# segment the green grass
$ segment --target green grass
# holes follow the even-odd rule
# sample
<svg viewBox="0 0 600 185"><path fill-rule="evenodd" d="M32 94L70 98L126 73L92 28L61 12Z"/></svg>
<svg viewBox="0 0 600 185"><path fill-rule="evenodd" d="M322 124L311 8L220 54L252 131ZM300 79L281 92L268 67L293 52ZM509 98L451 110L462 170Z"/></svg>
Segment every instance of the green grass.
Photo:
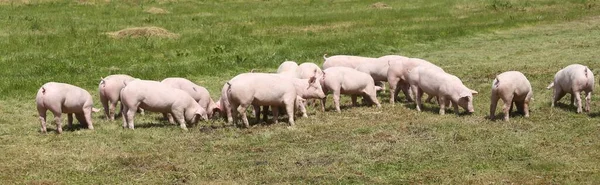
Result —
<svg viewBox="0 0 600 185"><path fill-rule="evenodd" d="M590 114L578 114L568 105L550 108L551 91L545 89L556 71L569 64L576 63L587 65L598 75L600 42L600 2L592 0L456 0L438 1L428 0L384 1L391 9L372 9L373 1L327 0L297 1L188 1L184 0L70 1L46 0L0 1L0 116L0 183L5 184L152 184L315 183L413 184L417 183L442 184L591 184L600 181L599 104L594 97ZM388 104L388 93L381 94L382 109L368 107L346 108L340 114L309 109L310 118L298 118L296 128L288 129L287 123L258 125L249 129L232 127L219 120L204 122L185 133L177 126L158 120L159 114L136 115L136 130L123 130L120 119L114 122L105 121L101 113L94 115L95 130L71 129L62 134L40 134L34 98L38 88L47 81L59 81L83 87L93 94L96 107L100 107L96 89L100 77L122 73L145 79L158 80L173 76L186 77L208 88L213 98L218 97L221 85L236 74L254 69L265 72L274 71L283 60L322 63L323 53L357 55L374 57L395 54L426 59L461 78L467 86L481 93L475 97L476 114L467 116L437 115L438 105L427 104L424 112L416 112L410 103ZM513 117L510 122L494 122L487 120L491 82L495 75L508 70L519 70L529 78L535 90L530 118ZM136 39L113 39L103 34L136 26L160 26L180 35L177 39L140 38ZM172 13L155 15L143 12L150 7L164 8ZM344 105L349 105L349 98L343 98Z"/></svg>

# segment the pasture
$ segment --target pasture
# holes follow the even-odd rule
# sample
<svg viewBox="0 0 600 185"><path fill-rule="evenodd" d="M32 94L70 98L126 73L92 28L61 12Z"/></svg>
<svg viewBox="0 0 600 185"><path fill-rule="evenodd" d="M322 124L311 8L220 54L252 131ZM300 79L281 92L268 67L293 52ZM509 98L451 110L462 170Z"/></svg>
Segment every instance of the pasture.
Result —
<svg viewBox="0 0 600 185"><path fill-rule="evenodd" d="M592 184L600 181L600 126L598 92L593 96L591 112L577 115L565 96L558 107L550 108L551 90L545 89L557 71L571 63L587 65L598 77L600 73L600 2L596 0L445 0L365 1L353 0L237 0L233 1L153 0L0 0L0 172L1 184L283 184L350 184ZM330 55L343 54L373 57L394 54L425 59L462 79L466 86L479 92L474 101L476 113L458 117L450 111L442 116L437 114L438 105L426 104L424 112L417 112L413 103L397 102L394 107L388 103L388 91L379 95L383 108L351 107L348 96L343 98L342 114L334 112L330 94L326 113L310 106L308 118L298 118L294 128L289 128L286 121L276 124L261 124L245 129L226 124L220 119L200 122L187 132L160 119L160 114L137 115L135 130L121 129L121 118L113 122L105 121L102 113L93 114L95 130L80 129L77 124L60 135L54 133L55 124L49 124L49 134L41 134L34 98L38 88L48 81L69 83L86 89L93 95L95 107L100 108L97 90L100 77L121 73L144 79L159 80L169 77L185 77L207 88L216 102L223 83L237 74L254 69L261 72L272 72L285 60L322 64L325 52ZM488 121L491 83L497 73L516 69L524 73L532 83L534 94L530 118L512 117L510 122ZM112 33L123 29L146 26L161 27L173 33L164 38L153 35L132 38L116 38Z"/></svg>

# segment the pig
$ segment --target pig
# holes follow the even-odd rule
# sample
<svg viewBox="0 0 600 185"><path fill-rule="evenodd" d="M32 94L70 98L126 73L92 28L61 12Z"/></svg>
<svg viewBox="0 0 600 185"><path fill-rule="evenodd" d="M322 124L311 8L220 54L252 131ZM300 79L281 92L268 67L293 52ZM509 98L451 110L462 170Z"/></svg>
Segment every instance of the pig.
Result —
<svg viewBox="0 0 600 185"><path fill-rule="evenodd" d="M358 95L362 95L370 100L370 103L374 103L378 108L382 108L376 96L376 88L374 84L373 78L369 75L356 70L351 68L343 67L329 67L323 71L323 77L321 78L321 82L323 90L326 95L329 91L333 91L333 97L336 110L338 113L341 112L339 102L340 98L340 94L346 94L351 95L353 107L357 105L356 99ZM326 96L322 101L321 110L325 111Z"/></svg>
<svg viewBox="0 0 600 185"><path fill-rule="evenodd" d="M212 118L214 110L218 108L216 104L211 97L209 91L205 88L196 84L188 79L175 77L170 77L172 78L167 78L161 81L161 83L168 85L174 88L183 90L189 94L200 106L206 110L209 119Z"/></svg>
<svg viewBox="0 0 600 185"><path fill-rule="evenodd" d="M322 92L322 88L319 82L314 84L316 89L321 89L321 91L315 93L311 91L306 91L311 87L310 83L313 81L320 82L315 80L319 79L315 76L306 79L301 79L293 77L289 78L294 84L295 89L298 96L296 102L297 109L301 111L303 117L308 117L305 106L306 102L306 99L319 99L324 97L326 95ZM264 109L263 114L266 122L268 111L268 106L264 106L263 109ZM258 106L254 106L254 110L257 110L260 112L260 108ZM259 114L255 111L254 113L256 116L257 120L259 120ZM318 70L315 68L312 74L318 74ZM279 112L285 111L286 110L280 109ZM322 73L321 76L322 78Z"/></svg>
<svg viewBox="0 0 600 185"><path fill-rule="evenodd" d="M182 129L187 131L186 123L196 123L201 119L208 120L206 110L199 105L188 93L180 89L173 88L167 85L157 81L141 80L132 80L121 90L121 101L123 105L123 128L134 129L134 120L135 112L139 106L140 107L146 110L154 112L166 113L170 113L180 125Z"/></svg>
<svg viewBox="0 0 600 185"><path fill-rule="evenodd" d="M323 59L324 57L323 70L328 68L331 67L346 67L350 68L355 69L362 64L375 62L379 60L378 58L365 57L357 56L341 55L337 55L329 57L327 57L327 54L324 54ZM380 87L383 88L384 86L382 82L381 81L377 81L376 80L375 85Z"/></svg>
<svg viewBox="0 0 600 185"><path fill-rule="evenodd" d="M533 93L531 85L527 78L521 72L515 71L509 71L497 75L492 84L491 96L490 113L490 119L493 120L495 119L495 112L497 105L498 100L501 99L504 103L503 110L504 116L504 120L507 121L509 120L509 114L512 110L513 103L516 104L517 110L521 113L523 113L525 117L529 117L529 105L531 98L532 100Z"/></svg>
<svg viewBox="0 0 600 185"><path fill-rule="evenodd" d="M292 61L286 61L281 64L280 65L277 71L277 73L291 77L295 77L297 76L296 72L298 68L298 64L296 62Z"/></svg>
<svg viewBox="0 0 600 185"><path fill-rule="evenodd" d="M120 92L127 82L134 80L134 78L128 75L120 74L111 75L101 79L98 88L100 100L103 106L105 115L110 121L114 121L115 115L115 110L117 103L120 99ZM121 108L122 111L122 105Z"/></svg>
<svg viewBox="0 0 600 185"><path fill-rule="evenodd" d="M445 106L451 102L454 107L455 114L459 113L458 105L470 113L474 112L473 103L473 95L479 94L478 92L467 88L458 77L441 71L435 67L427 66L418 66L409 72L409 81L410 87L416 99L416 107L417 111L421 111L422 104L421 99L423 93L438 97L438 103L440 107L439 114L444 115L445 113Z"/></svg>
<svg viewBox="0 0 600 185"><path fill-rule="evenodd" d="M321 98L325 96L321 87L316 78L306 79L297 79L275 74L259 73L243 73L233 78L224 85L222 91L222 95L220 101L220 109L227 113L229 123L237 123L237 114L241 113L242 119L246 128L249 126L245 111L247 107L251 105L256 106L274 106L273 110L274 122L277 123L278 113L277 106L285 106L289 121L290 127L295 125L293 116L294 105L298 96L305 97L316 97Z"/></svg>
<svg viewBox="0 0 600 185"><path fill-rule="evenodd" d="M337 55L329 57L328 58L326 53L323 57L324 58L324 62L322 66L323 70L332 67L346 67L354 69L361 64L368 62L373 62L379 60L377 58L365 57L357 56L341 55Z"/></svg>
<svg viewBox="0 0 600 185"><path fill-rule="evenodd" d="M408 83L408 77L409 71L418 66L423 65L438 69L443 72L443 69L425 60L417 58L410 58L402 56L394 55L389 55L378 58L381 60L388 61L389 67L387 73L387 80L390 85L390 100L389 100L392 105L395 103L395 100L401 89L405 95L407 101L412 102L413 100L410 94L410 86ZM427 101L428 101L435 96L429 96Z"/></svg>
<svg viewBox="0 0 600 185"><path fill-rule="evenodd" d="M585 109L586 113L590 111L591 98L594 86L594 76L591 70L586 66L578 64L572 64L558 71L555 75L554 80L547 88L548 89L554 87L553 91L552 107L567 93L571 93L571 106L576 102L577 110L577 114L582 112L581 92L585 92L586 96Z"/></svg>
<svg viewBox="0 0 600 185"><path fill-rule="evenodd" d="M296 77L302 79L308 79L312 77L316 77L317 79L321 78L321 77L323 73L320 67L317 65L313 63L309 62L306 62L299 65L296 71L297 74Z"/></svg>
<svg viewBox="0 0 600 185"><path fill-rule="evenodd" d="M376 83L378 82L380 83L383 81L388 81L387 75L389 67L389 64L390 60L385 60L385 58L379 58L379 60L374 60L370 62L364 62L356 67L355 69L358 71L368 74L373 78Z"/></svg>
<svg viewBox="0 0 600 185"><path fill-rule="evenodd" d="M98 110L93 107L93 102L92 97L88 91L76 86L64 83L52 82L48 82L41 86L36 95L36 103L40 121L41 121L41 133L47 133L46 124L46 113L49 109L54 115L54 119L57 125L57 131L60 135L62 132L62 121L61 117L62 113L66 113L68 117L68 124L71 128L73 120L73 113L81 125L85 125L88 129L92 130L94 129L91 116L92 112L97 112Z"/></svg>

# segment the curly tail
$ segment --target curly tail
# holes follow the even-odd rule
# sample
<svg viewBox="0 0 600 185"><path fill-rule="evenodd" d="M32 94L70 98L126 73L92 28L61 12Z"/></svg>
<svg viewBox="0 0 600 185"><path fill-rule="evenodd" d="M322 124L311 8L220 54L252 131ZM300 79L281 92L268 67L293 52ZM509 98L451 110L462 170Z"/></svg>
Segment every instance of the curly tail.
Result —
<svg viewBox="0 0 600 185"><path fill-rule="evenodd" d="M324 60L327 60L327 55L326 52L323 56Z"/></svg>

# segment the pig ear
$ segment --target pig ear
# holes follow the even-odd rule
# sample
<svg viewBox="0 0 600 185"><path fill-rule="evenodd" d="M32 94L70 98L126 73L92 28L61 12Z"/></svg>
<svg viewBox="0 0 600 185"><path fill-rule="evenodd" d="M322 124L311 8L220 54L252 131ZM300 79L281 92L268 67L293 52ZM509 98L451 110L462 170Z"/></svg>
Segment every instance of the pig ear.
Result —
<svg viewBox="0 0 600 185"><path fill-rule="evenodd" d="M470 90L472 95L477 95L478 93L478 92L474 90Z"/></svg>
<svg viewBox="0 0 600 185"><path fill-rule="evenodd" d="M316 80L316 76L315 78L314 76L310 78L308 82L310 83L308 84L311 84L315 82Z"/></svg>

